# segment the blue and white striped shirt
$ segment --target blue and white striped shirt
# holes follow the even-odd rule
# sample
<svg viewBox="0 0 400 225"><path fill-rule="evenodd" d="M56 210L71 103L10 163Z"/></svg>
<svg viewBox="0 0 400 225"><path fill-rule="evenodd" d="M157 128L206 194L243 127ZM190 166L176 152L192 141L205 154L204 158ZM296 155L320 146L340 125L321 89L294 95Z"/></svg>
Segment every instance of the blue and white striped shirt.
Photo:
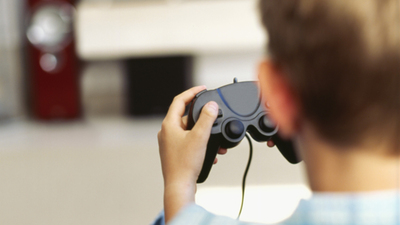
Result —
<svg viewBox="0 0 400 225"><path fill-rule="evenodd" d="M392 191L371 192L359 193L314 193L310 199L306 200L301 200L296 210L290 218L278 224L281 225L400 225L400 190L394 190ZM171 225L219 225L223 224L232 225L256 225L253 223L248 223L232 219L227 217L215 215L209 212L197 205L193 204L186 207L168 224ZM157 221L162 223L154 223L154 225L163 224L163 215L161 215Z"/></svg>

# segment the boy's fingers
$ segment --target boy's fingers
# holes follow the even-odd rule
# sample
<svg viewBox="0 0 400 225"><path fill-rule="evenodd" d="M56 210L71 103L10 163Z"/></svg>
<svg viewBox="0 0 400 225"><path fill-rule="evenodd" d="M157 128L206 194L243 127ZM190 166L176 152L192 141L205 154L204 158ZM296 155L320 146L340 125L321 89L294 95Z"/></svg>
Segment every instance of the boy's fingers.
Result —
<svg viewBox="0 0 400 225"><path fill-rule="evenodd" d="M181 119L184 114L186 105L192 101L196 95L198 93L207 88L204 86L198 86L190 89L182 93L175 97L170 107L166 116L166 119L171 122L177 124L181 125Z"/></svg>
<svg viewBox="0 0 400 225"><path fill-rule="evenodd" d="M188 120L188 116L184 116L183 118L182 116L182 121L181 125L182 129L186 129L187 127Z"/></svg>
<svg viewBox="0 0 400 225"><path fill-rule="evenodd" d="M203 139L204 141L209 139L207 138L209 138L212 126L217 117L218 111L218 105L217 103L212 101L212 102L207 103L203 108L200 115L199 119L196 123L192 130L193 133L199 138Z"/></svg>
<svg viewBox="0 0 400 225"><path fill-rule="evenodd" d="M270 139L267 143L267 146L270 147L274 147L275 145L273 141L271 140Z"/></svg>
<svg viewBox="0 0 400 225"><path fill-rule="evenodd" d="M218 162L218 158L215 158L213 164L217 164Z"/></svg>
<svg viewBox="0 0 400 225"><path fill-rule="evenodd" d="M218 154L223 155L227 153L227 149L223 148L221 148L218 150Z"/></svg>

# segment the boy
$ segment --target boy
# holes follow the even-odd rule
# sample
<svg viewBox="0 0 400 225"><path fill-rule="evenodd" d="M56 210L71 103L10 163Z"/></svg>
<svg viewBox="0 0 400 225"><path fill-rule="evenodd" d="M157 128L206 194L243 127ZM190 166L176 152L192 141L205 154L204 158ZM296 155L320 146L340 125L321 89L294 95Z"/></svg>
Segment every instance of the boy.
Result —
<svg viewBox="0 0 400 225"><path fill-rule="evenodd" d="M294 214L282 224L400 224L399 172L400 136L400 0L260 0L260 7L263 23L269 35L269 57L260 64L258 77L262 95L268 99L272 119L279 124L281 135L294 141L298 155L304 160L310 187L314 193L311 199L301 202ZM165 221L171 224L242 224L236 220L214 215L194 204L196 181L203 163L206 147L212 125L217 116L218 105L212 101L204 107L199 120L192 130L186 132L186 118L182 118L186 106L204 86L193 88L177 96L171 105L158 136L165 188L164 193ZM220 153L227 152L223 148Z"/></svg>

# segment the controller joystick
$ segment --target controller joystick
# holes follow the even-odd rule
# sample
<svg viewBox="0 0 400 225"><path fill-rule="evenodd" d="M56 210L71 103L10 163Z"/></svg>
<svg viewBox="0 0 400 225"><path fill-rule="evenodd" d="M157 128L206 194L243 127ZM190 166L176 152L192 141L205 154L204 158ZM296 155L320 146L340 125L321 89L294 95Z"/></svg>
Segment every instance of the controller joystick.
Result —
<svg viewBox="0 0 400 225"><path fill-rule="evenodd" d="M188 129L192 129L199 117L202 107L210 101L215 101L219 106L219 114L212 128L207 147L205 158L202 169L198 178L197 183L201 183L206 180L210 171L219 148L231 148L237 146L243 138L246 131L251 135L253 139L259 142L273 140L275 144L284 157L292 164L300 162L295 153L292 143L281 138L278 134L278 128L268 116L268 110L265 106L264 100L260 98L260 94L256 82L238 82L234 78L234 83L229 85L224 86L214 90L199 92L192 101L188 116Z"/></svg>
<svg viewBox="0 0 400 225"><path fill-rule="evenodd" d="M236 139L240 137L241 137L245 130L244 131L244 127L243 123L238 120L234 120L229 122L228 122L225 128L226 135L232 139Z"/></svg>
<svg viewBox="0 0 400 225"><path fill-rule="evenodd" d="M259 125L261 129L265 132L273 132L275 130L276 126L272 121L271 119L270 119L265 115L261 117L259 121Z"/></svg>

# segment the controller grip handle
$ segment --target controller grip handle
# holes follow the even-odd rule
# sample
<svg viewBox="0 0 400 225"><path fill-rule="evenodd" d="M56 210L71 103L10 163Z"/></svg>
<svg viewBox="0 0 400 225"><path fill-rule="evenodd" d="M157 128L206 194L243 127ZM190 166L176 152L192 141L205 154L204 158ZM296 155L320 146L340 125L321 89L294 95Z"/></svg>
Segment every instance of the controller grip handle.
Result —
<svg viewBox="0 0 400 225"><path fill-rule="evenodd" d="M219 136L221 135L211 135L208 142L205 157L201 171L198 178L197 183L203 183L207 178L210 172L217 154L220 147L219 140L220 139Z"/></svg>
<svg viewBox="0 0 400 225"><path fill-rule="evenodd" d="M299 163L301 160L297 155L294 148L292 141L285 140L282 138L277 134L272 137L273 142L281 153L286 159L288 161L293 164Z"/></svg>

